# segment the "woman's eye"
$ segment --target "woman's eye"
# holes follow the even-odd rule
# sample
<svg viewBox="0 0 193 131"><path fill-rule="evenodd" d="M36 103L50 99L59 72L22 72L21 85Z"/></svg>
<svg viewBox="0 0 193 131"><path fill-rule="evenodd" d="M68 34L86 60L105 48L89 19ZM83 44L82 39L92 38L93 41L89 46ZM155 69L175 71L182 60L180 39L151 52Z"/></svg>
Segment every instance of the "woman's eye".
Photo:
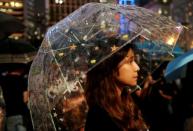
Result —
<svg viewBox="0 0 193 131"><path fill-rule="evenodd" d="M134 63L134 60L133 59L129 59L128 61L127 59L127 63L132 64L133 61Z"/></svg>

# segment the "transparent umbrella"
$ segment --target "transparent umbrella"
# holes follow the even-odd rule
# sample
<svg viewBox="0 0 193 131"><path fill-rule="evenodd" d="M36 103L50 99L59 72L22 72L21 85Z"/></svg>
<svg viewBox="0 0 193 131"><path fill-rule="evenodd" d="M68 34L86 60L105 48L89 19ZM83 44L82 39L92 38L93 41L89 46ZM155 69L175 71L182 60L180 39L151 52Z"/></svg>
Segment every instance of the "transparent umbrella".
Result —
<svg viewBox="0 0 193 131"><path fill-rule="evenodd" d="M161 16L141 7L133 6L124 6L111 4L93 3L88 3L77 10L56 24L49 29L35 58L32 64L29 77L29 82L30 100L29 104L33 121L34 129L39 131L46 130L67 130L72 131L82 129L84 128L85 118L87 110L87 106L84 97L84 85L86 74L89 71L106 59L110 57L114 52L118 51L123 47L132 41L136 41L137 45L142 50L138 53L139 58L145 57L143 58L145 59L150 56L155 57L166 55L172 51L180 33L182 26L165 17ZM117 43L107 44L110 37L114 37L125 40L125 43ZM140 42L137 42L140 38L142 37L149 41L149 45L146 49L145 47L140 47ZM145 60L140 64L145 64L147 60Z"/></svg>

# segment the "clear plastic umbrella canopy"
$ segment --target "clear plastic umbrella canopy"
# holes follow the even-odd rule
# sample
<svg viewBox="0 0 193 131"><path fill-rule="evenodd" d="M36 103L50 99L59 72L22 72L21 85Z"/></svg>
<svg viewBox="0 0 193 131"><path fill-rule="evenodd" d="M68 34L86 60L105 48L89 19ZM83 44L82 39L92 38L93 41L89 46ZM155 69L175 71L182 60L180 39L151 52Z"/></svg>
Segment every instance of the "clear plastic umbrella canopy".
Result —
<svg viewBox="0 0 193 131"><path fill-rule="evenodd" d="M29 103L34 129L40 131L47 130L51 131L62 130L72 131L82 129L84 128L86 113L88 109L84 96L84 88L86 73L119 50L132 41L136 41L136 45L142 50L138 52L138 57L145 59L141 64L148 62L149 57L156 58L167 55L172 52L181 30L182 26L165 17L161 16L141 7L133 6L124 6L111 4L93 3L88 3L77 10L53 26L48 30L36 57L33 62L30 70L29 79L30 102ZM109 37L125 40L125 43L116 43L108 44ZM140 42L141 38L145 39L149 43Z"/></svg>

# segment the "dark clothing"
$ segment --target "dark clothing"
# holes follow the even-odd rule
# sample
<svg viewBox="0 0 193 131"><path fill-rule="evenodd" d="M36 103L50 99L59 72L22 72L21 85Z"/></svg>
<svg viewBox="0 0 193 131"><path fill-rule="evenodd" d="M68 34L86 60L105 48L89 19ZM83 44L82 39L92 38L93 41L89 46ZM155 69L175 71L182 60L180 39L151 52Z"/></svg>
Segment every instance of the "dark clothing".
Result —
<svg viewBox="0 0 193 131"><path fill-rule="evenodd" d="M7 75L3 76L0 76L0 86L2 87L3 93L4 98L6 106L6 116L21 115L25 112L25 110L27 107L23 101L23 92L27 90L27 80L21 76L15 75Z"/></svg>
<svg viewBox="0 0 193 131"><path fill-rule="evenodd" d="M6 127L7 131L11 131L21 129L24 131L27 129L27 131L31 131L33 129L30 117L30 113L26 104L23 99L23 94L26 90L27 92L27 77L24 77L24 74L19 72L13 72L2 75L0 75L0 85L2 89L5 103L6 117L7 117L6 122Z"/></svg>
<svg viewBox="0 0 193 131"><path fill-rule="evenodd" d="M90 108L87 115L87 119L85 127L85 131L122 131L122 129L117 126L117 125L109 115L106 111L98 106L95 106Z"/></svg>

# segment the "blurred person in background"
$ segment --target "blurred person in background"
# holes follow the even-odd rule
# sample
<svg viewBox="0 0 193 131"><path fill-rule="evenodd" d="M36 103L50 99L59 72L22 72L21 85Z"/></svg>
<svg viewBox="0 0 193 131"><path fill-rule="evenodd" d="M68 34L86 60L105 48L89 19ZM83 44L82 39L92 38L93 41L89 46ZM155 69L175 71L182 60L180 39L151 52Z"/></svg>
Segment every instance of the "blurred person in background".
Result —
<svg viewBox="0 0 193 131"><path fill-rule="evenodd" d="M2 73L0 77L0 84L2 88L4 100L5 100L6 118L5 127L7 131L27 131L27 127L31 124L29 124L30 122L29 111L27 105L28 99L27 82L27 77L25 77L26 72L24 66L18 64L13 67L6 72Z"/></svg>
<svg viewBox="0 0 193 131"><path fill-rule="evenodd" d="M3 92L1 86L0 87L0 131L4 131L5 115L5 102L3 96Z"/></svg>
<svg viewBox="0 0 193 131"><path fill-rule="evenodd" d="M191 61L191 62L187 64L186 75L186 77L179 79L181 80L181 84L179 88L181 90L174 101L173 108L174 106L174 113L175 127L175 131L193 131L193 61Z"/></svg>

